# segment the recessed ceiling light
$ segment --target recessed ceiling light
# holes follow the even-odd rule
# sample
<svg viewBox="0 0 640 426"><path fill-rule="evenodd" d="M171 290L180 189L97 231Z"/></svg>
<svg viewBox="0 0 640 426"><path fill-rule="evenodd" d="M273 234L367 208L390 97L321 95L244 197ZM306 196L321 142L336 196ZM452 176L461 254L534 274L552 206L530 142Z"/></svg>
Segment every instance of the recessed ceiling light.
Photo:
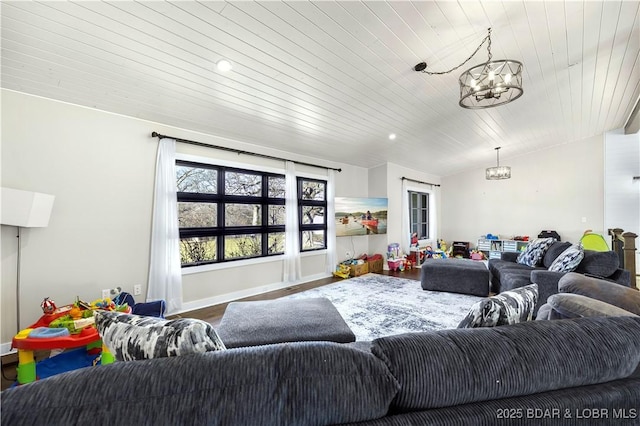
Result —
<svg viewBox="0 0 640 426"><path fill-rule="evenodd" d="M230 62L226 60L222 59L223 60L219 60L216 64L218 70L222 72L226 72L230 70L231 70L232 66Z"/></svg>
<svg viewBox="0 0 640 426"><path fill-rule="evenodd" d="M396 134L394 133L390 133L392 134L388 134L390 135L388 136L390 140L395 140L396 138Z"/></svg>

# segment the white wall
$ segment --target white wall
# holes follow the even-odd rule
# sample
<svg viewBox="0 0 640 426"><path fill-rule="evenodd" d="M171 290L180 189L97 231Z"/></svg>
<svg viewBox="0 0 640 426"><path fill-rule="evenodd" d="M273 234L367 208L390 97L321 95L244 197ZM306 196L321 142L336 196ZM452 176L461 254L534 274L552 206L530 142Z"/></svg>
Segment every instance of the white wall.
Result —
<svg viewBox="0 0 640 426"><path fill-rule="evenodd" d="M368 170L368 196L374 198L388 198L387 188L388 164L384 164ZM390 215L391 206L388 202L387 219L387 234L368 235L368 253L371 254L376 254L374 253L385 255L387 251L389 226L393 226L395 219L391 213Z"/></svg>
<svg viewBox="0 0 640 426"><path fill-rule="evenodd" d="M448 241L468 241L475 247L477 238L488 233L504 236L527 235L535 237L543 230L556 230L564 241L577 242L587 228L606 235L604 224L604 183L603 136L598 136L536 152L525 157L512 158L506 157L502 163L512 167L512 179L498 181L485 181L485 170L481 169L442 178L441 236Z"/></svg>
<svg viewBox="0 0 640 426"><path fill-rule="evenodd" d="M21 326L26 327L42 315L40 304L44 297L50 297L60 305L72 303L76 297L90 301L99 297L102 290L120 285L132 291L134 284L146 284L154 165L156 144L149 140L149 125L135 120L7 91L2 91L2 186L51 194L56 196L48 228L23 229L21 273ZM14 227L2 226L2 342L8 342L15 332L15 259L17 247Z"/></svg>
<svg viewBox="0 0 640 426"><path fill-rule="evenodd" d="M21 326L25 327L41 316L40 303L44 297L50 297L60 305L71 303L77 296L86 302L101 297L101 290L121 286L132 294L134 285L141 284L146 295L154 175L157 139L149 137L152 131L189 139L313 163L317 160L166 126L137 119L103 112L2 89L2 127L1 186L52 194L56 197L48 228L23 229L22 238L21 299ZM208 272L184 275L183 298L187 309L270 289L282 285L282 261L276 261L221 268ZM0 342L7 344L15 333L16 231L15 227L1 226L2 265ZM344 169L336 178L336 194L340 196L367 196L367 170L346 165L326 164ZM214 156L254 164L274 165L267 160L178 144L179 152ZM303 279L309 279L326 275L326 255L302 255ZM356 242L356 248L366 253L368 246L366 238ZM327 173L320 169L303 167L303 173ZM145 296L135 296L141 302Z"/></svg>
<svg viewBox="0 0 640 426"><path fill-rule="evenodd" d="M409 245L410 235L404 235L402 231L402 218L403 214L408 213L402 211L402 177L410 178L414 180L436 184L440 184L441 178L437 176L405 167L392 163L387 163L387 196L389 200L389 221L387 239L387 243L400 243L402 247ZM440 234L440 222L437 218L441 217L441 191L439 187L435 187L414 182L406 182L411 189L428 193L432 195L430 207L432 211L432 219L436 223L432 225L434 234L430 238L435 240Z"/></svg>
<svg viewBox="0 0 640 426"><path fill-rule="evenodd" d="M620 228L627 232L632 232L640 236L640 180L633 180L633 176L640 176L640 133L625 135L623 129L607 132L605 137L605 228ZM640 265L640 249L636 254L636 264Z"/></svg>

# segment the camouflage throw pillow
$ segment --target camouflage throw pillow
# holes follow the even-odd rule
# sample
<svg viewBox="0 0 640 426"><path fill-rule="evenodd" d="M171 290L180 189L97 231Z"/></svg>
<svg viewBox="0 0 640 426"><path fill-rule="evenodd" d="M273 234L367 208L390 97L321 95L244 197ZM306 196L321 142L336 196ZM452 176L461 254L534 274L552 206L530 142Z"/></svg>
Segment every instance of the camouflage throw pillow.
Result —
<svg viewBox="0 0 640 426"><path fill-rule="evenodd" d="M519 254L517 259L517 263L533 267L537 266L543 258L545 253L550 246L556 241L554 238L538 238L533 241L527 245L525 251Z"/></svg>
<svg viewBox="0 0 640 426"><path fill-rule="evenodd" d="M581 244L579 243L571 246L561 253L554 261L551 265L548 270L556 272L571 272L575 270L578 266L584 257L584 250Z"/></svg>
<svg viewBox="0 0 640 426"><path fill-rule="evenodd" d="M467 315L459 324L457 328L469 328L490 327L520 323L521 322L531 321L533 317L533 313L538 297L538 288L537 284L530 284L530 285L507 291L491 297L482 300L474 304Z"/></svg>
<svg viewBox="0 0 640 426"><path fill-rule="evenodd" d="M213 327L208 323L195 319L183 319L167 320L155 317L148 317L108 311L94 311L95 323L103 342L118 361L125 361L177 356L226 349Z"/></svg>

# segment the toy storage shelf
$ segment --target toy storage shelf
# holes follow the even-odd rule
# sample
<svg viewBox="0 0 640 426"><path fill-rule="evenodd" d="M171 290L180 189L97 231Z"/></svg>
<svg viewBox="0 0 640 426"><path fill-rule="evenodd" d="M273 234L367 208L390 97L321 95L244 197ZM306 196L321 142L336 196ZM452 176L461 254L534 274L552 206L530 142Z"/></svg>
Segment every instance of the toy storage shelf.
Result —
<svg viewBox="0 0 640 426"><path fill-rule="evenodd" d="M525 248L529 241L513 240L504 240L482 239L478 239L477 244L477 250L484 252L487 256L486 257L490 259L495 258L501 258L501 254L504 252L519 252Z"/></svg>

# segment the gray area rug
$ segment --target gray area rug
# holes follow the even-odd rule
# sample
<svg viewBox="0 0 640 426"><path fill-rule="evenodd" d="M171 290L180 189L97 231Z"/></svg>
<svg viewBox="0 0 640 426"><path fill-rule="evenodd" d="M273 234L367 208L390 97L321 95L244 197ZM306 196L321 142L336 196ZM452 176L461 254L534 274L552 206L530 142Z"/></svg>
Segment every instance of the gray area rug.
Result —
<svg viewBox="0 0 640 426"><path fill-rule="evenodd" d="M361 276L283 297L293 299L312 297L326 297L333 303L355 335L357 341L369 341L379 337L403 333L456 328L459 323L466 315L473 304L483 298L469 295L423 290L419 281L369 273Z"/></svg>

